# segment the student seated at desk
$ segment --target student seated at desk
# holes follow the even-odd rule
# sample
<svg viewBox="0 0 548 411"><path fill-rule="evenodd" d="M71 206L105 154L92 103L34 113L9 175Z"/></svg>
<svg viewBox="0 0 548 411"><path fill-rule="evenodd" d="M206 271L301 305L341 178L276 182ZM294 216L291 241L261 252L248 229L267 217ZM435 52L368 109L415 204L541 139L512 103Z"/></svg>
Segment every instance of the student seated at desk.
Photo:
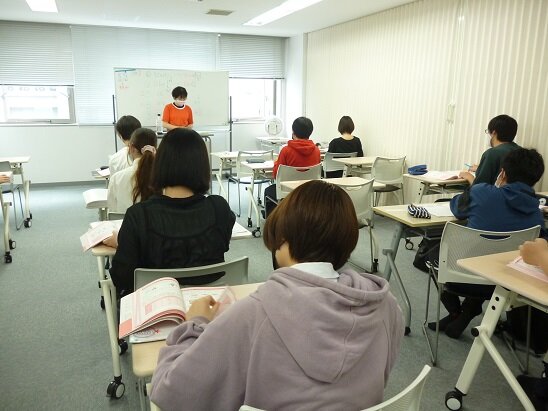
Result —
<svg viewBox="0 0 548 411"><path fill-rule="evenodd" d="M205 143L198 133L190 129L178 128L167 133L158 149L153 169L153 189L155 194L145 201L139 202L128 208L118 235L118 245L110 271L112 280L120 296L133 291L134 273L135 268L181 268L208 265L224 261L224 254L228 249L235 217L224 197L214 195L206 196L210 182L210 165ZM220 278L220 273L187 279L185 284L204 284Z"/></svg>
<svg viewBox="0 0 548 411"><path fill-rule="evenodd" d="M495 231L514 231L526 229L539 225L541 229L541 235L545 236L545 229L544 220L534 190L532 186L537 183L544 173L544 163L542 157L536 150L520 148L507 154L502 161L500 173L494 185L483 183L473 185L468 191L453 198L450 203L451 210L456 217L461 220L468 219L467 226L478 230ZM441 300L450 315L440 320L440 330L445 332L450 338L459 338L470 322L474 317L481 314L483 301L491 297L494 287L489 285L459 284L449 283L450 288L456 292L474 296L465 298L462 305L458 296L449 292L442 292ZM430 322L428 327L435 330L435 322Z"/></svg>
<svg viewBox="0 0 548 411"><path fill-rule="evenodd" d="M319 181L310 181L297 188L285 198L266 221L264 229L264 243L272 253L278 268L256 292L237 302L212 321L219 305L210 297L195 301L187 313L187 321L179 326L168 336L167 347L161 349L152 381L151 400L163 410L236 410L243 404L267 410L359 410L381 402L388 377L398 355L404 330L402 314L386 280L378 276L342 269L358 241L358 226L352 201L341 187Z"/></svg>
<svg viewBox="0 0 548 411"><path fill-rule="evenodd" d="M311 120L305 117L299 117L292 123L292 140L288 141L288 144L282 148L277 159L274 164L273 171L273 178L276 178L277 171L280 165L285 165L295 167L299 167L314 166L320 163L320 153L319 148L315 145L313 141L309 139L313 131L313 125ZM276 194L276 184L273 184L266 188L264 193L265 199L265 218L269 215L277 204L270 199L277 201Z"/></svg>
<svg viewBox="0 0 548 411"><path fill-rule="evenodd" d="M111 175L130 166L131 162L128 150L128 146L132 133L137 129L141 127L141 124L138 119L130 115L124 115L116 123L115 127L116 133L123 143L123 147L114 154L109 157L109 165L110 175Z"/></svg>
<svg viewBox="0 0 548 411"><path fill-rule="evenodd" d="M134 131L128 144L128 155L133 161L131 166L119 171L110 177L107 200L108 210L112 212L123 213L132 205L140 201L144 201L152 195L151 178L152 170L157 144L157 137L155 132L146 128L140 128Z"/></svg>
<svg viewBox="0 0 548 411"><path fill-rule="evenodd" d="M352 153L356 152L358 157L362 157L364 155L360 139L352 134L354 130L354 123L350 116L342 116L339 122L338 129L342 136L332 140L329 144L327 151L333 153ZM333 178L342 177L344 171L339 171L327 172L326 177Z"/></svg>
<svg viewBox="0 0 548 411"><path fill-rule="evenodd" d="M521 148L513 141L517 133L518 125L515 119L507 115L500 115L491 119L485 132L490 138L490 148L483 153L479 165L474 165L467 171L460 172L459 177L465 179L470 185L481 183L494 184L497 179L500 169L501 162L505 155L512 151ZM471 172L476 172L474 176Z"/></svg>
<svg viewBox="0 0 548 411"><path fill-rule="evenodd" d="M548 242L544 239L538 239L533 242L529 241L520 246L520 253L524 261L529 264L540 267L548 276ZM542 378L534 380L534 390L532 394L544 402L546 408L548 405L548 351L543 360L543 367L544 369ZM521 379L518 376L518 381Z"/></svg>

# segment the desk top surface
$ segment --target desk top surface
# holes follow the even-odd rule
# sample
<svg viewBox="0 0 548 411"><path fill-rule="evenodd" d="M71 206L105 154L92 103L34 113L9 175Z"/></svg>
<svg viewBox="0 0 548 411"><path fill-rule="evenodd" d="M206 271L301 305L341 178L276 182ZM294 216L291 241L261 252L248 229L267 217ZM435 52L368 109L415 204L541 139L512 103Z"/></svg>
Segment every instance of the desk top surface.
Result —
<svg viewBox="0 0 548 411"><path fill-rule="evenodd" d="M370 180L359 177L343 177L339 178L331 178L321 179L321 181L337 185L346 187L351 186L359 186L365 184L370 181ZM293 190L303 184L312 180L296 180L294 181L285 181L281 182L282 187L287 188L285 189ZM386 185L379 183L374 183L373 186L375 188L381 188Z"/></svg>
<svg viewBox="0 0 548 411"><path fill-rule="evenodd" d="M369 156L365 157L355 157L337 158L333 158L332 161L342 163L346 165L352 166L356 166L371 165L375 162L376 156Z"/></svg>
<svg viewBox="0 0 548 411"><path fill-rule="evenodd" d="M446 185L450 185L467 184L466 180L462 178L458 178L447 180L431 179L433 178L426 177L423 175L418 175L404 174L404 176L409 178L418 180L429 184Z"/></svg>
<svg viewBox="0 0 548 411"><path fill-rule="evenodd" d="M468 270L501 286L544 306L548 306L548 283L542 281L507 266L507 264L519 255L519 250L507 252L457 260L458 265Z"/></svg>
<svg viewBox="0 0 548 411"><path fill-rule="evenodd" d="M147 377L152 375L157 363L159 352L161 348L165 346L165 341L157 341L148 343L132 344L131 353L134 374L139 377ZM244 298L256 290L262 283L255 283L249 284L235 286L231 286L237 300Z"/></svg>
<svg viewBox="0 0 548 411"><path fill-rule="evenodd" d="M242 160L241 165L253 170L270 170L274 168L274 162L269 160L261 163L251 163L243 161Z"/></svg>
<svg viewBox="0 0 548 411"><path fill-rule="evenodd" d="M218 158L222 160L236 160L238 156L239 151L224 151L222 152L211 152L211 156L213 156ZM259 154L264 152L264 150L242 150L248 153L255 153ZM273 153L274 157L277 157L278 155L277 153Z"/></svg>
<svg viewBox="0 0 548 411"><path fill-rule="evenodd" d="M548 198L548 191L544 191L546 192L538 192L535 194L542 196L547 196Z"/></svg>
<svg viewBox="0 0 548 411"><path fill-rule="evenodd" d="M429 219L417 218L410 216L407 210L408 204L403 205L399 205L381 206L373 207L373 211L377 214L390 218L409 227L418 227L416 228L444 225L448 222L457 220L454 216L448 217L441 217L433 216ZM439 204L431 204L421 204L421 206L440 205Z"/></svg>
<svg viewBox="0 0 548 411"><path fill-rule="evenodd" d="M0 162L4 162L7 161L11 163L12 164L16 164L27 163L29 162L31 157L29 156L15 156L11 157L0 157Z"/></svg>

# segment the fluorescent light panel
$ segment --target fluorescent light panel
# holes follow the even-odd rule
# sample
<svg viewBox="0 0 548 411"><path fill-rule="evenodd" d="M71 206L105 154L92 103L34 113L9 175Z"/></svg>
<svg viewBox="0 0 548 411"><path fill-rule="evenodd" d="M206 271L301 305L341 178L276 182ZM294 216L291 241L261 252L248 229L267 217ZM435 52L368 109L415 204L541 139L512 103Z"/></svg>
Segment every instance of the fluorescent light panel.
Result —
<svg viewBox="0 0 548 411"><path fill-rule="evenodd" d="M256 26L260 26L268 24L274 21L296 12L319 2L323 0L288 0L280 5L258 16L243 24L245 25Z"/></svg>
<svg viewBox="0 0 548 411"><path fill-rule="evenodd" d="M58 13L57 5L56 4L55 0L26 0L27 3L32 11L39 12L49 12Z"/></svg>

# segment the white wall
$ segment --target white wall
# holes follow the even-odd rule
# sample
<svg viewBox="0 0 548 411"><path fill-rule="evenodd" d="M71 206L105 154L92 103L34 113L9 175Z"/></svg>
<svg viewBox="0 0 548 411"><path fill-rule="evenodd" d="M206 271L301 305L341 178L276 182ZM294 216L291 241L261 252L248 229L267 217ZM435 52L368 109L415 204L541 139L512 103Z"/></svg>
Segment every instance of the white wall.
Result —
<svg viewBox="0 0 548 411"><path fill-rule="evenodd" d="M291 37L286 40L286 68L285 91L285 132L288 138L291 136L291 124L295 118L305 115L304 104L305 70L305 55L306 51L305 44L307 34Z"/></svg>
<svg viewBox="0 0 548 411"><path fill-rule="evenodd" d="M108 165L108 155L115 152L113 126L46 125L48 126L0 126L0 157L31 155L31 161L23 167L26 177L30 179L32 183L56 183L86 181L92 181L91 171L103 165ZM264 134L264 124L259 123L233 124L233 149L255 149L259 147L256 137ZM224 151L229 149L228 132L217 129L212 140L212 151ZM122 147L118 142L118 148Z"/></svg>

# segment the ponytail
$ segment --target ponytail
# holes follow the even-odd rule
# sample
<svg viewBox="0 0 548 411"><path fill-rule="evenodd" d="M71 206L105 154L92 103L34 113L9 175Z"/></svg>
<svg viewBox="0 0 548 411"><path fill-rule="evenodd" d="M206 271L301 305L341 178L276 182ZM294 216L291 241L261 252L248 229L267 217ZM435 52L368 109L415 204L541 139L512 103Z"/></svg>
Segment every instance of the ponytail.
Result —
<svg viewBox="0 0 548 411"><path fill-rule="evenodd" d="M149 129L141 128L135 131L132 135L130 143L133 147L141 152L142 156L139 160L138 166L133 178L133 182L132 199L134 204L139 201L147 200L154 192L151 183L152 172L154 163L157 143L157 137L155 132Z"/></svg>

